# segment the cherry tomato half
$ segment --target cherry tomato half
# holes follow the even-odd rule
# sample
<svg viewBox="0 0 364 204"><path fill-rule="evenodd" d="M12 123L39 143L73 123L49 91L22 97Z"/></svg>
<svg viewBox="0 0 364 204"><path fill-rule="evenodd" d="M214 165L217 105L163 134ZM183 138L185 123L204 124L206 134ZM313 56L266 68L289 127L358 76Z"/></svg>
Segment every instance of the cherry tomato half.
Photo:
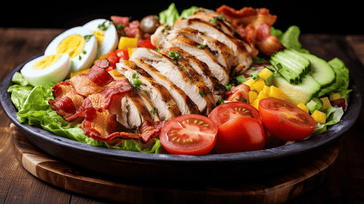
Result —
<svg viewBox="0 0 364 204"><path fill-rule="evenodd" d="M256 119L260 124L263 124L263 122L260 115L258 110L256 108L249 104L241 102L229 102L220 105L213 109L209 116L217 125L218 126L223 125L221 124L226 123L229 121L234 121L236 118L244 116L244 117L248 117Z"/></svg>
<svg viewBox="0 0 364 204"><path fill-rule="evenodd" d="M215 149L218 153L228 153L250 151L258 150L263 149L266 141L264 128L262 120L257 109L250 105L246 103L240 102L229 102L218 106L211 112L209 116L218 126L218 131Z"/></svg>
<svg viewBox="0 0 364 204"><path fill-rule="evenodd" d="M171 120L164 125L161 131L160 136L160 140L163 146L169 153L174 154L197 155L201 155L209 153L213 148L216 142L217 126L212 120L207 117L200 115L192 114L177 117Z"/></svg>
<svg viewBox="0 0 364 204"><path fill-rule="evenodd" d="M310 135L314 130L316 126L315 120L307 113L301 109L294 105L288 102L279 99L273 98L268 98L260 100L259 105L259 112L262 118L265 128L273 135L283 140L290 141L295 141L303 139Z"/></svg>

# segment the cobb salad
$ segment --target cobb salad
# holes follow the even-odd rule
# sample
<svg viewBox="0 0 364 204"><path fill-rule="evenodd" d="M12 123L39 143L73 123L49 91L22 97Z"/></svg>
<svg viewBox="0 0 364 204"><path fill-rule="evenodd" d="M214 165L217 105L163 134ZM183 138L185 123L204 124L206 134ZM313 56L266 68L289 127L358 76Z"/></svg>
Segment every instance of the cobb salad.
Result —
<svg viewBox="0 0 364 204"><path fill-rule="evenodd" d="M214 11L194 6L179 14L174 2L165 10L160 12L158 16L147 16L140 21L118 16L111 16L111 20L97 19L79 27L69 29L54 39L46 49L44 55L29 62L13 78L13 83L8 90L11 100L18 111L17 118L19 122L41 127L57 135L88 144L121 150L154 153L189 154L229 153L259 150L265 148L267 141L276 138L285 141L295 141L309 138L313 132L322 133L328 126L338 123L347 108L349 93L349 71L341 60L337 58L327 61L309 53L299 42L299 26L292 26L284 32L272 26L277 17L264 8L256 9L247 7L237 10L224 5Z"/></svg>

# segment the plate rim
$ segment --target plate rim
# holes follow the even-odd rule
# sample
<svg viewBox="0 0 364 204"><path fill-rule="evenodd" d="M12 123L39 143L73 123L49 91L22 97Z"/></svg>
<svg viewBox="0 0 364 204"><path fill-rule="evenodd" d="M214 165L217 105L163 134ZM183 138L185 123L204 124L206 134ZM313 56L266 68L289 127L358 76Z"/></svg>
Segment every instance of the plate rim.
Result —
<svg viewBox="0 0 364 204"><path fill-rule="evenodd" d="M29 61L44 54L43 52L24 61L11 71L3 80L0 86L0 100L2 108L10 120L18 127L22 130L33 135L34 136L67 148L73 148L78 151L96 154L100 154L100 156L107 156L127 160L157 162L186 162L190 163L201 162L212 162L216 163L233 162L257 162L277 157L285 157L319 148L329 144L341 138L343 133L345 132L353 126L360 114L362 106L362 97L358 87L357 87L351 78L350 87L353 91L350 93L349 106L342 119L339 123L329 127L325 133L319 134L314 133L309 139L290 144L267 149L248 152L225 154L210 154L198 156L194 155L181 155L159 154L153 154L119 150L111 149L104 147L94 146L86 144L60 136L59 136L35 126L31 126L27 123L21 124L16 118L17 111L11 101L7 90L11 83L14 74L19 71ZM349 120L353 122L347 124L347 116L349 112L355 115ZM334 136L329 135L335 126L338 131L334 131ZM357 107L352 105L353 102L358 103Z"/></svg>

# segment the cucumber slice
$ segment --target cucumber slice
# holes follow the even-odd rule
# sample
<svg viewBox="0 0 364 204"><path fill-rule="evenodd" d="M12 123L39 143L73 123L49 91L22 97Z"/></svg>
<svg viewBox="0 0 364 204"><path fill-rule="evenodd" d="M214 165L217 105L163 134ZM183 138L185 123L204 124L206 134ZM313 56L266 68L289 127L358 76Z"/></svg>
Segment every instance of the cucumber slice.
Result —
<svg viewBox="0 0 364 204"><path fill-rule="evenodd" d="M314 80L318 82L322 87L323 88L328 86L335 81L335 73L333 69L329 63L322 59L314 55L306 53L301 53L302 55L310 61L312 70L311 76L312 76Z"/></svg>

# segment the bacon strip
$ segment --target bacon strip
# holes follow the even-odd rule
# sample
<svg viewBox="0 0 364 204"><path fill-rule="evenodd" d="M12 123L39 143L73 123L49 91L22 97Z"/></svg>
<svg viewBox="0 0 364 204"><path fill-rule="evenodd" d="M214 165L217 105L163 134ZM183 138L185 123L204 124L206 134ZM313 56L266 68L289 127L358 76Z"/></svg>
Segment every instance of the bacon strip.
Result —
<svg viewBox="0 0 364 204"><path fill-rule="evenodd" d="M223 13L227 19L232 21L235 26L237 31L248 44L253 47L256 46L261 53L267 56L270 56L277 51L285 49L281 43L276 36L270 34L270 27L276 22L277 16L270 14L268 9L263 8L257 9L250 7L245 7L239 10L238 11L230 7L223 5L217 9L217 13Z"/></svg>

